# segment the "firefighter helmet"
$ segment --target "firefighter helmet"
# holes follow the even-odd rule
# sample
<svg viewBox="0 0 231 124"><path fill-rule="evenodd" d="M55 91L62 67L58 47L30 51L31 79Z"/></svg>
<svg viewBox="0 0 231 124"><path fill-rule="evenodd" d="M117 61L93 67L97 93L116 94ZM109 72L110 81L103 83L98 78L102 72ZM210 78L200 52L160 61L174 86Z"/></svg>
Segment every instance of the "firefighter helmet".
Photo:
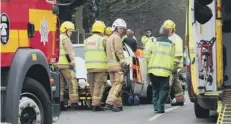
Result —
<svg viewBox="0 0 231 124"><path fill-rule="evenodd" d="M107 27L105 31L106 36L107 35L110 35L112 32L112 28L111 27Z"/></svg>
<svg viewBox="0 0 231 124"><path fill-rule="evenodd" d="M163 24L162 26L163 28L174 29L175 31L176 24L171 20L166 20Z"/></svg>
<svg viewBox="0 0 231 124"><path fill-rule="evenodd" d="M106 26L104 22L100 21L95 21L95 22L92 26L92 32L95 32L104 33Z"/></svg>
<svg viewBox="0 0 231 124"><path fill-rule="evenodd" d="M127 26L126 22L122 19L119 18L115 20L112 25L112 29L113 31L117 28L115 27L121 27L126 29L127 27Z"/></svg>
<svg viewBox="0 0 231 124"><path fill-rule="evenodd" d="M73 23L69 21L66 21L62 23L60 29L61 32L67 32L65 31L70 30L74 31L75 29L75 27Z"/></svg>

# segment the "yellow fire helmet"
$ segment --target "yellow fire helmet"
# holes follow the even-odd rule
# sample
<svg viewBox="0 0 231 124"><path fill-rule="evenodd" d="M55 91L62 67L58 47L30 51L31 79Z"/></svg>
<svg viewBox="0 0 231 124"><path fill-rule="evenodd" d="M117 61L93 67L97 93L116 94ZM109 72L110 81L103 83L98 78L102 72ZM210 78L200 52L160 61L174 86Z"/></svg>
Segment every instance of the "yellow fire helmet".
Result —
<svg viewBox="0 0 231 124"><path fill-rule="evenodd" d="M112 32L112 28L111 27L107 27L105 31L106 36L107 35L110 35Z"/></svg>
<svg viewBox="0 0 231 124"><path fill-rule="evenodd" d="M163 24L162 26L163 28L174 29L175 31L176 25L172 20L166 20Z"/></svg>
<svg viewBox="0 0 231 124"><path fill-rule="evenodd" d="M70 30L74 31L75 29L75 27L73 23L69 21L66 21L62 23L60 29L60 31L64 33L65 32L68 30Z"/></svg>
<svg viewBox="0 0 231 124"><path fill-rule="evenodd" d="M106 26L104 22L100 21L95 21L95 22L92 26L92 31L93 33L96 32L104 34L104 33Z"/></svg>

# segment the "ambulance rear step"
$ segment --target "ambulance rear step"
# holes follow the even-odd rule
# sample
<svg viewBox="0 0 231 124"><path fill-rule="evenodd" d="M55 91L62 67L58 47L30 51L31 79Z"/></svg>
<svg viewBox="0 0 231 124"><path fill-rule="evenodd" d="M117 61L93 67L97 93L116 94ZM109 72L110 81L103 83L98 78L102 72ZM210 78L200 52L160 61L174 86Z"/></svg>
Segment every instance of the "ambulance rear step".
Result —
<svg viewBox="0 0 231 124"><path fill-rule="evenodd" d="M231 91L225 91L222 97L222 108L221 112L220 112L218 117L217 124L231 124Z"/></svg>

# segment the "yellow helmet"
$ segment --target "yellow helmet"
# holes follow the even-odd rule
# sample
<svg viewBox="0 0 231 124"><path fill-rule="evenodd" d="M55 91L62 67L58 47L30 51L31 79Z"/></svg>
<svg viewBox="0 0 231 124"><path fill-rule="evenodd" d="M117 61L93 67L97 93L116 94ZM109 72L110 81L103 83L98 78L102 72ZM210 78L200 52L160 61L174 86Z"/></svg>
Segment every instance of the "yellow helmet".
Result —
<svg viewBox="0 0 231 124"><path fill-rule="evenodd" d="M162 26L163 28L174 29L175 31L176 24L171 20L166 20L163 24Z"/></svg>
<svg viewBox="0 0 231 124"><path fill-rule="evenodd" d="M92 26L92 32L95 32L104 33L106 26L104 22L100 21L95 21L95 22Z"/></svg>
<svg viewBox="0 0 231 124"><path fill-rule="evenodd" d="M107 35L110 35L112 32L112 28L111 27L107 27L105 31L106 36Z"/></svg>
<svg viewBox="0 0 231 124"><path fill-rule="evenodd" d="M66 32L68 30L73 30L74 32L75 28L75 27L73 23L69 21L66 21L62 23L60 29L61 32Z"/></svg>

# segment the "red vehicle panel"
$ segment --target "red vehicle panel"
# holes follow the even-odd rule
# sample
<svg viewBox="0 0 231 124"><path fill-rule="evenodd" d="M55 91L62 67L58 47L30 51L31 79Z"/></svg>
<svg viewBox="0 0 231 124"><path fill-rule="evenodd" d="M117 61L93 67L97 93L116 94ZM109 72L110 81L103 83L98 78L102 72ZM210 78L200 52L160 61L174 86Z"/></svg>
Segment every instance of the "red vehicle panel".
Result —
<svg viewBox="0 0 231 124"><path fill-rule="evenodd" d="M44 0L5 0L1 2L2 11L1 12L1 23L0 27L2 36L1 37L1 67L10 66L14 56L15 52L20 48L29 48L38 49L42 51L47 58L49 63L53 63L58 60L59 52L59 26L56 15L52 13L53 5L49 3ZM34 36L29 38L28 30L31 25L34 25Z"/></svg>

